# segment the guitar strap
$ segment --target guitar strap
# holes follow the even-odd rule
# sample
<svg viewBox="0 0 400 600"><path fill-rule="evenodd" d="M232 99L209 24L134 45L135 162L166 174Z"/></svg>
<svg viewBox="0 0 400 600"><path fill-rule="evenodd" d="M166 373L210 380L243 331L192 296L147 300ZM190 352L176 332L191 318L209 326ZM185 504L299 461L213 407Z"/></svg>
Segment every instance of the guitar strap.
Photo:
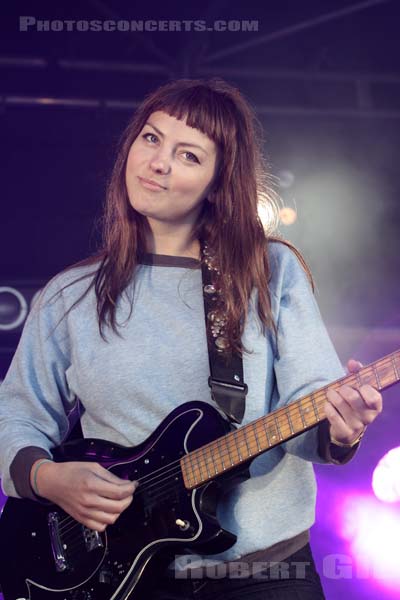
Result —
<svg viewBox="0 0 400 600"><path fill-rule="evenodd" d="M243 379L243 362L241 354L232 352L229 356L218 348L218 335L214 344L208 344L210 375L208 379L208 384L211 389L211 396L214 401L231 422L241 423L244 415L246 396L248 388ZM217 298L217 293L213 285L211 273L214 267L201 261L204 309L207 328L207 320L212 318L213 306ZM79 399L68 417L71 426L65 438L83 438L80 421L82 407ZM202 252L208 247L202 243Z"/></svg>
<svg viewBox="0 0 400 600"><path fill-rule="evenodd" d="M219 328L217 323L214 333L214 344L208 343L208 348L210 372L208 383L211 390L211 396L217 405L233 423L241 423L244 415L246 398L248 387L244 382L242 354L234 352L222 353L224 338L218 332ZM214 305L217 299L218 292L213 285L211 274L212 270L217 270L211 261L201 261L204 307L206 327L209 320L215 321ZM207 245L202 243L202 252L206 254L207 260Z"/></svg>

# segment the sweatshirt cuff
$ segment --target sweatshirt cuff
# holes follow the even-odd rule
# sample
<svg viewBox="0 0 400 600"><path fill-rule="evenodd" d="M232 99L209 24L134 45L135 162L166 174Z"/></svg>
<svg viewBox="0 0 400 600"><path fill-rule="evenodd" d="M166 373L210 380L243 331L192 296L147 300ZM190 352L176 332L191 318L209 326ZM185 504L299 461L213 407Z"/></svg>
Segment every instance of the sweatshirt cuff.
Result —
<svg viewBox="0 0 400 600"><path fill-rule="evenodd" d="M336 445L331 442L329 432L329 424L326 419L319 424L318 430L319 444L319 449L318 451L320 455L326 462L334 464L341 465L348 463L354 456L359 446L359 443L351 448L344 448Z"/></svg>
<svg viewBox="0 0 400 600"><path fill-rule="evenodd" d="M10 475L18 495L22 498L28 498L36 501L41 499L34 492L30 483L30 476L32 465L38 460L44 458L52 458L50 454L45 450L41 448L33 446L28 446L18 451L10 466Z"/></svg>

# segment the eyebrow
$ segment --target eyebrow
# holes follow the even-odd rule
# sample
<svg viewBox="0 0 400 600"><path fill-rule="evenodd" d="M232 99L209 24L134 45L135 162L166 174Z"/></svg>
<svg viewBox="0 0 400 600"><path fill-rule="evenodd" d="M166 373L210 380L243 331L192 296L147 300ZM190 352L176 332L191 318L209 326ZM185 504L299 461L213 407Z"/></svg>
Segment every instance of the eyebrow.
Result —
<svg viewBox="0 0 400 600"><path fill-rule="evenodd" d="M185 142L178 142L177 146L181 145L185 146L198 148L204 152L206 154L208 154L208 152L202 147L196 144ZM149 122L146 122L145 125L148 125L152 127L161 137L165 137L164 135L159 129Z"/></svg>

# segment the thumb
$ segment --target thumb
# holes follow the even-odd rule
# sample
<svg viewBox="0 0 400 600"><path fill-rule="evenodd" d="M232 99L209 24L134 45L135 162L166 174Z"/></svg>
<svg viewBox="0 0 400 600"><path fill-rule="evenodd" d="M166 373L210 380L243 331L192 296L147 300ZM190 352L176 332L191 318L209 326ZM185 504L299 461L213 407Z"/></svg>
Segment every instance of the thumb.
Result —
<svg viewBox="0 0 400 600"><path fill-rule="evenodd" d="M359 371L363 366L363 365L361 362L354 359L349 359L347 363L347 368L349 373L355 373Z"/></svg>

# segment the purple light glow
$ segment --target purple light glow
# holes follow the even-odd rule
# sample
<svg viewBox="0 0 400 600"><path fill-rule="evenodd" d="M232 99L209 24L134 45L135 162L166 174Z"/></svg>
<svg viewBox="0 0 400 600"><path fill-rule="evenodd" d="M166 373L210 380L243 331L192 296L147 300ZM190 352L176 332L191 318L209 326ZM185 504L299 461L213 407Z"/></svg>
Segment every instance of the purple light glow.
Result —
<svg viewBox="0 0 400 600"><path fill-rule="evenodd" d="M373 578L379 585L396 590L400 590L400 554L399 550L400 530L400 510L382 503L370 496L354 494L343 500L342 511L341 535L347 540L357 564L357 577L362 578Z"/></svg>
<svg viewBox="0 0 400 600"><path fill-rule="evenodd" d="M377 465L373 473L372 480L372 487L377 498L385 502L400 502L400 447L397 447L386 453Z"/></svg>

